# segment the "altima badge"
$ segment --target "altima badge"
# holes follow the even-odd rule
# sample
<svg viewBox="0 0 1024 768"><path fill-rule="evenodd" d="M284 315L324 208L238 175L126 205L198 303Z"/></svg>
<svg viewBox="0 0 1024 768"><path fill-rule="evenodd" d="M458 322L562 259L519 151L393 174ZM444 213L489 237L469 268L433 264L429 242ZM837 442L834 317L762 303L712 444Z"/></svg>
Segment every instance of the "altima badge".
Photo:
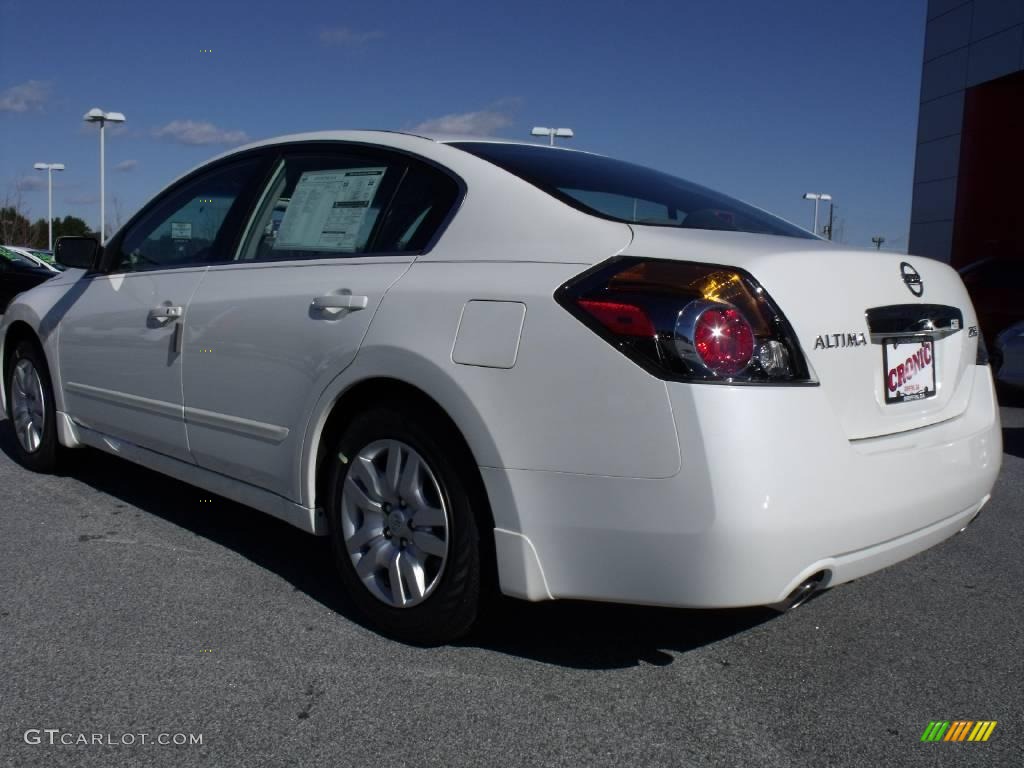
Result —
<svg viewBox="0 0 1024 768"><path fill-rule="evenodd" d="M923 282L919 273L913 266L906 262L901 262L900 267L903 281L912 294L916 297L921 297L923 294Z"/></svg>
<svg viewBox="0 0 1024 768"><path fill-rule="evenodd" d="M861 333L839 333L818 335L813 349L826 349L864 346L868 344L865 334Z"/></svg>

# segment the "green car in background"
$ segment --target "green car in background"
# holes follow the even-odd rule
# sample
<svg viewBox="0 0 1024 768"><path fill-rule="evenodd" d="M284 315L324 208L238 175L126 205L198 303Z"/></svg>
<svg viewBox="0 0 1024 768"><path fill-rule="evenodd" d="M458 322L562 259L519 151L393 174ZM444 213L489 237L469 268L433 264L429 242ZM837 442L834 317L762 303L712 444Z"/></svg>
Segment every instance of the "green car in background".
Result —
<svg viewBox="0 0 1024 768"><path fill-rule="evenodd" d="M24 257L37 264L57 272L62 272L64 268L54 260L52 251L48 251L41 248L31 248L27 246L0 246L1 255L10 260L11 254Z"/></svg>
<svg viewBox="0 0 1024 768"><path fill-rule="evenodd" d="M0 247L1 255L9 259L12 253L18 256L26 258L39 266L47 268L55 272L62 272L64 268L61 265L57 264L51 251L23 246L4 245Z"/></svg>

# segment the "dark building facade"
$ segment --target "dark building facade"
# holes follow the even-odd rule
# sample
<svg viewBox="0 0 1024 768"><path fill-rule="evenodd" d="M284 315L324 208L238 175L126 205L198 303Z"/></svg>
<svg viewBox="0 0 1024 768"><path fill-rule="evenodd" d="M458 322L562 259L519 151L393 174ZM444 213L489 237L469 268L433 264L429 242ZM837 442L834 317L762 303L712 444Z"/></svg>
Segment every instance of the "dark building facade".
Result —
<svg viewBox="0 0 1024 768"><path fill-rule="evenodd" d="M960 267L986 257L1024 259L1024 72L1024 0L929 0L923 66L909 248L910 253L933 257Z"/></svg>

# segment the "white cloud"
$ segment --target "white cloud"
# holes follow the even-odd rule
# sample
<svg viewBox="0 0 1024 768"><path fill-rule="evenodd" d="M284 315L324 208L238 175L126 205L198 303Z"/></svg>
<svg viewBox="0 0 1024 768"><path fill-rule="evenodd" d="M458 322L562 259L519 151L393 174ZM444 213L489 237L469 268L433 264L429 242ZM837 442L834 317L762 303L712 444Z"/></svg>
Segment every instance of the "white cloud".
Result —
<svg viewBox="0 0 1024 768"><path fill-rule="evenodd" d="M450 114L424 121L415 126L412 130L418 133L435 133L477 136L489 136L494 134L511 123L512 119L508 112L499 108L489 108L484 110L462 113Z"/></svg>
<svg viewBox="0 0 1024 768"><path fill-rule="evenodd" d="M35 191L47 189L47 174L41 174L38 176L27 176L19 177L15 182L15 186L18 191ZM58 187L58 182L53 185Z"/></svg>
<svg viewBox="0 0 1024 768"><path fill-rule="evenodd" d="M175 120L162 127L155 129L153 133L155 137L187 145L207 145L216 144L235 145L247 142L249 138L245 131L221 129L208 122L200 122L188 120Z"/></svg>
<svg viewBox="0 0 1024 768"><path fill-rule="evenodd" d="M382 37L382 32L358 32L346 26L336 26L334 27L321 27L319 34L320 41L325 45L345 47L355 47L360 46L372 40Z"/></svg>
<svg viewBox="0 0 1024 768"><path fill-rule="evenodd" d="M113 171L124 172L129 172L135 169L138 165L138 161L133 159L129 159L120 162L113 166Z"/></svg>
<svg viewBox="0 0 1024 768"><path fill-rule="evenodd" d="M25 83L13 86L0 93L0 112L6 111L19 113L41 109L48 98L51 84L43 81L30 80Z"/></svg>

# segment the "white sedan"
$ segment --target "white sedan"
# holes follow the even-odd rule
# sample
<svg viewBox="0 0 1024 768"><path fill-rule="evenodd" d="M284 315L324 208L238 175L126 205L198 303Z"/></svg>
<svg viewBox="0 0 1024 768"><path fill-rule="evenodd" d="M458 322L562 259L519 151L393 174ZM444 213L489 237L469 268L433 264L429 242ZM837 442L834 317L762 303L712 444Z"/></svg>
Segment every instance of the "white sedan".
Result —
<svg viewBox="0 0 1024 768"><path fill-rule="evenodd" d="M589 153L509 142L435 139L390 132L329 132L291 136L252 145L215 159L172 183L101 248L92 239L62 238L55 249L67 271L14 300L1 325L3 404L14 426L17 458L30 469L49 471L80 445L105 450L332 538L342 587L380 630L416 642L446 642L470 628L490 587L529 601L569 598L684 607L794 605L816 590L849 581L911 556L966 528L988 499L1002 460L998 412L974 309L956 272L935 260L837 247L753 207L669 175Z"/></svg>

